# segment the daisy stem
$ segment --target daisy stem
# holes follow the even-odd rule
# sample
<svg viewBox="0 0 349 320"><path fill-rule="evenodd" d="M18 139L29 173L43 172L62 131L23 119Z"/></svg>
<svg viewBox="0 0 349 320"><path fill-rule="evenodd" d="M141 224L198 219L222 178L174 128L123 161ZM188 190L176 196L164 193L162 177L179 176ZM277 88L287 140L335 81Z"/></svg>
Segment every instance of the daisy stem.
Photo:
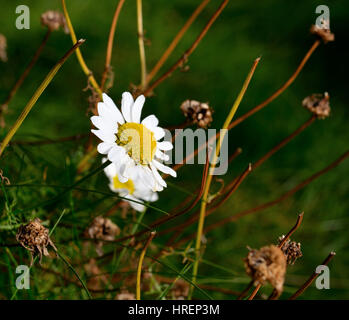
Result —
<svg viewBox="0 0 349 320"><path fill-rule="evenodd" d="M81 52L79 48L76 51L77 58L83 71L88 78L89 83L91 84L96 91L102 100L102 92L99 86L92 73L86 64ZM76 35L73 27L66 7L65 0L62 0L62 4L63 10L67 24L71 37L73 43L76 43L77 41Z"/></svg>
<svg viewBox="0 0 349 320"><path fill-rule="evenodd" d="M136 300L141 300L141 276L142 266L145 254L148 247L154 237L155 237L156 233L154 230L153 232L151 232L144 247L143 247L139 260L137 269L137 273L136 292Z"/></svg>
<svg viewBox="0 0 349 320"><path fill-rule="evenodd" d="M24 109L14 124L9 131L1 144L0 149L0 157L4 150L27 116L43 92L52 80L56 74L68 58L81 44L86 41L81 39L76 42L72 48L68 50L66 54L60 59L47 75L25 107Z"/></svg>
<svg viewBox="0 0 349 320"><path fill-rule="evenodd" d="M141 70L141 85L142 89L143 89L146 83L146 61L144 43L144 36L143 23L142 4L142 0L137 0L137 16L138 36L138 40L140 56Z"/></svg>
<svg viewBox="0 0 349 320"><path fill-rule="evenodd" d="M198 225L197 232L195 248L195 261L193 267L193 271L192 282L196 283L200 255L201 243L202 239L205 216L206 212L207 200L209 193L209 191L212 180L216 162L220 151L221 145L228 130L227 129L235 114L239 106L246 91L254 73L257 66L261 58L257 58L254 62L240 92L235 101L225 121L223 126L223 130L221 135L215 152L212 159L211 164L210 172L207 178L201 205ZM194 287L191 285L189 294L188 299L191 299L193 292Z"/></svg>

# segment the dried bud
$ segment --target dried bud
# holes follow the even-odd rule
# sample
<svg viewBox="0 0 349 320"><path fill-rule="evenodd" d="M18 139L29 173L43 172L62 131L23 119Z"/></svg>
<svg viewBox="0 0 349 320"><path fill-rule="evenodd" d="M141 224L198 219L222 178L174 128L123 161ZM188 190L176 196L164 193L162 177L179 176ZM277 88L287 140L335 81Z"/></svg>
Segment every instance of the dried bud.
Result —
<svg viewBox="0 0 349 320"><path fill-rule="evenodd" d="M189 291L189 284L188 282L181 279L178 279L171 290L172 295L175 300L184 300L188 297Z"/></svg>
<svg viewBox="0 0 349 320"><path fill-rule="evenodd" d="M253 280L255 285L264 284L268 282L274 287L277 292L278 297L280 295L283 289L283 285L286 271L286 258L281 249L274 245L273 245L263 247L259 250L251 249L248 254L247 258L244 259L246 272Z"/></svg>
<svg viewBox="0 0 349 320"><path fill-rule="evenodd" d="M302 101L302 105L315 115L320 119L324 119L328 117L330 114L331 109L330 107L329 100L329 96L327 92L323 93L325 94L313 94L307 97Z"/></svg>
<svg viewBox="0 0 349 320"><path fill-rule="evenodd" d="M212 120L212 115L213 111L209 106L207 103L202 103L198 101L194 100L185 100L181 105L180 107L184 115L190 123L193 123L198 125L198 127L203 128L207 128L211 123L213 119Z"/></svg>
<svg viewBox="0 0 349 320"><path fill-rule="evenodd" d="M69 30L64 16L61 12L50 10L45 12L41 15L41 23L43 26L47 26L50 31L54 31L59 30L60 27L62 27L65 33L68 34Z"/></svg>
<svg viewBox="0 0 349 320"><path fill-rule="evenodd" d="M17 241L25 248L30 251L31 255L31 266L33 263L33 257L37 254L40 258L40 264L41 262L43 253L47 257L49 254L47 248L50 244L56 252L57 250L49 236L49 230L42 225L40 219L36 218L26 225L19 227L16 237Z"/></svg>
<svg viewBox="0 0 349 320"><path fill-rule="evenodd" d="M117 294L115 299L118 300L136 300L135 294L133 293L128 292L125 288L124 290L123 290L119 293Z"/></svg>
<svg viewBox="0 0 349 320"><path fill-rule="evenodd" d="M283 245L281 248L281 249L286 257L287 261L287 264L291 264L293 265L297 259L298 258L302 257L301 244L290 240L289 238ZM279 238L279 245L285 236L284 235L280 237Z"/></svg>
<svg viewBox="0 0 349 320"><path fill-rule="evenodd" d="M321 27L320 27L316 25L312 25L310 31L313 34L322 39L325 44L327 43L335 40L335 37L333 33L331 33L329 26L329 21L327 20L322 20L322 24Z"/></svg>
<svg viewBox="0 0 349 320"><path fill-rule="evenodd" d="M109 219L98 216L93 220L91 224L85 232L85 236L92 239L100 240L111 241L115 240L115 236L120 235L120 228ZM97 243L96 250L99 255L103 255L102 249L103 245L103 241L97 241Z"/></svg>
<svg viewBox="0 0 349 320"><path fill-rule="evenodd" d="M7 41L5 36L1 34L0 35L0 60L4 62L7 62L7 51L6 53L7 45Z"/></svg>

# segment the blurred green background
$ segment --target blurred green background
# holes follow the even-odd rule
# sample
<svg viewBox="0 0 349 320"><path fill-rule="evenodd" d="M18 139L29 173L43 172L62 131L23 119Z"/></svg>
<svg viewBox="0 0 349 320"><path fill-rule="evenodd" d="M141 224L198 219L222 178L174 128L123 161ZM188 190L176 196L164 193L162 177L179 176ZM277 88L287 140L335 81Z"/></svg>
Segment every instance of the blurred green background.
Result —
<svg viewBox="0 0 349 320"><path fill-rule="evenodd" d="M326 4L330 7L331 28L336 37L335 43L321 44L291 87L267 107L229 132L229 145L231 152L240 146L244 152L230 165L228 174L222 178L228 182L245 168L248 162L253 162L301 125L310 115L301 105L302 98L310 94L328 91L331 97L332 114L327 120L319 120L249 176L230 200L206 221L206 226L221 218L276 198L341 155L348 147L348 67L347 50L349 5L347 1L253 1L231 0L221 15L189 59L189 71L182 72L178 70L155 90L155 95L147 99L143 114L156 113L162 126L181 124L184 119L178 106L186 99L208 101L215 111L212 129L221 127L254 59L261 55L261 61L236 116L240 116L269 96L287 80L315 40L309 33L310 25L315 23L317 5ZM302 243L303 257L288 269L284 298L296 290L332 249L338 253L331 263L331 290L317 290L314 285L303 294L302 299L349 299L349 238L347 229L349 225L349 160L312 183L305 189L278 205L254 215L248 216L208 234L205 258L236 272L237 277L229 277L222 272L202 263L199 270L201 282L238 291L244 288L248 280L244 272L242 259L247 253L246 245L257 248L274 242L293 225L299 212L305 211L303 224L293 238ZM14 140L31 140L38 137L55 138L84 133L90 131L90 122L86 114L88 93L84 91L87 81L79 66L76 57L72 55L41 97L16 135ZM40 14L49 9L62 10L59 0L9 1L1 0L0 32L7 37L8 63L0 63L0 102L4 101L11 87L24 70L44 36L45 30L40 24ZM87 39L81 50L89 67L99 82L103 70L109 28L117 1L67 0L68 9L78 38ZM175 0L171 1L150 0L144 1L144 26L149 44L145 47L148 70L155 64L172 39L200 1L196 0ZM108 94L118 102L122 92L140 82L140 73L135 0L126 0L117 27L112 63L116 82ZM81 155L84 141L41 147L26 147L16 151L19 159L25 153L35 170L15 172L10 152L1 160L1 167L13 183L28 181L40 181L44 168L48 166L48 181L59 183L67 174L67 160L75 162ZM0 132L4 136L48 71L71 45L71 37L61 31L53 33L41 57L11 103L6 117L7 127ZM221 2L212 0L187 33L162 70L166 70L190 45ZM180 170L177 179L169 181L190 192L195 191L200 182L202 167L190 165ZM157 206L169 210L177 205L187 195L170 186L161 195ZM30 8L31 30L16 30L15 25L15 7L26 3ZM160 215L149 210L144 222L149 224ZM104 178L101 173L98 181L107 190ZM215 298L232 298L227 295L212 293ZM91 207L84 214L96 214ZM192 233L196 230L195 226L186 232ZM165 239L157 238L158 243L164 243Z"/></svg>

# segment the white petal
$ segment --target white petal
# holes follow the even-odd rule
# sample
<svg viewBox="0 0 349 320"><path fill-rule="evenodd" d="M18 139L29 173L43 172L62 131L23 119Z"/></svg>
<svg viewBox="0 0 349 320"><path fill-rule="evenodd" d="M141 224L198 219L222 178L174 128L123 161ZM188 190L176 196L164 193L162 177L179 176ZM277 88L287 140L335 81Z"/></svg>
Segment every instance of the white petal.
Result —
<svg viewBox="0 0 349 320"><path fill-rule="evenodd" d="M152 131L154 134L155 139L158 140L162 139L165 135L165 133L164 129L160 128L161 127L157 127L153 129L152 130Z"/></svg>
<svg viewBox="0 0 349 320"><path fill-rule="evenodd" d="M167 141L162 141L164 142L159 142L157 143L157 147L161 150L167 151L173 149L173 147L172 143Z"/></svg>
<svg viewBox="0 0 349 320"><path fill-rule="evenodd" d="M103 93L102 95L103 97L103 101L108 107L110 111L114 114L117 119L116 119L118 123L122 124L124 123L124 119L120 111L117 107L113 101L107 94Z"/></svg>
<svg viewBox="0 0 349 320"><path fill-rule="evenodd" d="M141 96L138 96L133 105L132 110L132 122L139 123L140 123L142 109L145 101L145 99L144 95L139 95Z"/></svg>
<svg viewBox="0 0 349 320"><path fill-rule="evenodd" d="M116 121L114 121L110 118L104 118L100 116L92 116L90 119L94 126L101 130L106 131L113 133L113 134L117 132L118 128L118 125Z"/></svg>
<svg viewBox="0 0 349 320"><path fill-rule="evenodd" d="M142 124L148 128L150 130L151 130L156 127L158 126L159 120L155 117L157 116L151 115L149 116L147 116L144 120L143 118Z"/></svg>
<svg viewBox="0 0 349 320"><path fill-rule="evenodd" d="M110 151L113 146L113 144L108 142L103 142L99 144L98 143L97 150L98 152L102 154L108 154L109 150Z"/></svg>
<svg viewBox="0 0 349 320"><path fill-rule="evenodd" d="M116 139L115 135L111 132L107 132L103 130L98 130L92 129L91 132L95 134L99 139L105 142L114 143Z"/></svg>
<svg viewBox="0 0 349 320"><path fill-rule="evenodd" d="M150 165L150 166L153 174L156 180L161 186L166 187L167 187L167 184L166 183L160 175L157 170L152 164L151 162Z"/></svg>
<svg viewBox="0 0 349 320"><path fill-rule="evenodd" d="M133 105L134 101L132 95L128 92L124 92L122 95L121 109L122 111L123 116L126 122L130 122L132 121L131 114L131 109Z"/></svg>
<svg viewBox="0 0 349 320"><path fill-rule="evenodd" d="M157 149L155 153L155 155L158 159L166 161L168 161L170 157L169 156L158 149Z"/></svg>
<svg viewBox="0 0 349 320"><path fill-rule="evenodd" d="M125 154L125 149L116 145L114 145L112 149L108 152L108 159L112 162L120 163L124 160Z"/></svg>
<svg viewBox="0 0 349 320"><path fill-rule="evenodd" d="M162 164L159 162L155 160L152 161L152 162L156 168L166 174L168 174L174 177L177 177L177 175L176 171L175 171L171 168Z"/></svg>
<svg viewBox="0 0 349 320"><path fill-rule="evenodd" d="M144 211L145 207L145 206L139 203L132 201L127 201L130 203L131 207L137 211L141 211L140 212ZM126 198L133 200L140 201L140 200L132 196L127 196Z"/></svg>

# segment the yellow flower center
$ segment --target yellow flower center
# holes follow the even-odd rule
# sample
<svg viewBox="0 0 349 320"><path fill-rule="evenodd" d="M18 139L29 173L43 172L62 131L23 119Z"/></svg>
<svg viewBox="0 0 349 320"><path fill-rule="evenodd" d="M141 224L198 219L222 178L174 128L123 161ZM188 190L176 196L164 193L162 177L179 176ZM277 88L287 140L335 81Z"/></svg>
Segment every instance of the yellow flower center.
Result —
<svg viewBox="0 0 349 320"><path fill-rule="evenodd" d="M113 177L113 185L115 189L124 189L128 190L129 194L132 195L135 189L133 181L130 179L128 179L128 181L124 183L120 182L117 175Z"/></svg>
<svg viewBox="0 0 349 320"><path fill-rule="evenodd" d="M155 154L156 148L156 140L152 131L151 131L141 124L130 122L119 126L118 131L116 135L116 143L121 146L125 148L129 156L133 159L138 163L145 165L149 164L153 159Z"/></svg>

